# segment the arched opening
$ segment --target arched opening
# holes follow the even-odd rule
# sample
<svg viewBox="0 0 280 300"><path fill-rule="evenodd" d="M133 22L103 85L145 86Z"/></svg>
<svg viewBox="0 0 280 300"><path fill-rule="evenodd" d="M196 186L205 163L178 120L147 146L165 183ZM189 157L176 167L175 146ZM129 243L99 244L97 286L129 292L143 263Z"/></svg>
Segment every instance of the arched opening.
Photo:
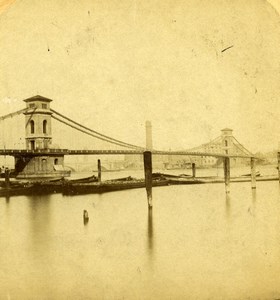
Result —
<svg viewBox="0 0 280 300"><path fill-rule="evenodd" d="M227 148L228 144L228 141L226 139L225 141L225 145Z"/></svg>
<svg viewBox="0 0 280 300"><path fill-rule="evenodd" d="M55 158L54 163L54 165L57 165L58 163L58 158Z"/></svg>
<svg viewBox="0 0 280 300"><path fill-rule="evenodd" d="M42 160L42 171L46 171L47 169L47 161L44 157Z"/></svg>
<svg viewBox="0 0 280 300"><path fill-rule="evenodd" d="M32 135L35 131L35 124L33 120L31 120L30 123L30 131Z"/></svg>
<svg viewBox="0 0 280 300"><path fill-rule="evenodd" d="M44 120L43 123L43 133L46 134L47 132L47 120Z"/></svg>

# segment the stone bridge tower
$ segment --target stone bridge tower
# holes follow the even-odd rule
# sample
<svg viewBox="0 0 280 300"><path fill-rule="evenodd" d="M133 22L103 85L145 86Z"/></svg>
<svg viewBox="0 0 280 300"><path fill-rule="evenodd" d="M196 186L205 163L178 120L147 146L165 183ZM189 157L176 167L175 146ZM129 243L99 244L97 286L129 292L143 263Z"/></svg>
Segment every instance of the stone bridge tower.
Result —
<svg viewBox="0 0 280 300"><path fill-rule="evenodd" d="M15 155L15 173L17 178L48 178L69 176L70 172L64 169L64 154L58 149L52 149L51 144L52 140L51 123L52 112L50 108L50 103L52 100L38 95L33 97L23 100L26 104L28 109L25 113L25 118L26 148L28 151Z"/></svg>
<svg viewBox="0 0 280 300"><path fill-rule="evenodd" d="M225 152L225 154L232 154L233 146L233 133L232 135L233 130L228 128L226 128L221 130L222 132L222 146Z"/></svg>
<svg viewBox="0 0 280 300"><path fill-rule="evenodd" d="M29 150L44 149L48 149L51 144L52 140L51 131L51 117L52 113L50 109L50 102L53 100L38 95L33 97L26 99L24 101L29 109L25 114L25 122L26 144L26 149Z"/></svg>

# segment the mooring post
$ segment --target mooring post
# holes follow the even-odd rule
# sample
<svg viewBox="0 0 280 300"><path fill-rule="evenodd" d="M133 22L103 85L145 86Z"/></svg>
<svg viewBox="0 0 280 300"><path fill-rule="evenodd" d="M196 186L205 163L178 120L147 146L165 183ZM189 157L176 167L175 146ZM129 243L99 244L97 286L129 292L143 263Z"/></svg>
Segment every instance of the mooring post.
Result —
<svg viewBox="0 0 280 300"><path fill-rule="evenodd" d="M99 158L98 160L98 180L99 184L101 181L101 162Z"/></svg>
<svg viewBox="0 0 280 300"><path fill-rule="evenodd" d="M280 182L280 152L277 153L278 165L278 170L279 184Z"/></svg>
<svg viewBox="0 0 280 300"><path fill-rule="evenodd" d="M256 189L256 159L253 157L251 157L251 185L252 189Z"/></svg>
<svg viewBox="0 0 280 300"><path fill-rule="evenodd" d="M229 193L230 191L230 159L229 157L225 157L224 160L224 173L225 183L225 187L226 193Z"/></svg>
<svg viewBox="0 0 280 300"><path fill-rule="evenodd" d="M152 155L151 151L145 151L143 155L144 155L144 163L145 181L146 189L147 193L148 205L149 208L152 208Z"/></svg>
<svg viewBox="0 0 280 300"><path fill-rule="evenodd" d="M10 170L9 169L5 169L5 185L7 189L10 188Z"/></svg>
<svg viewBox="0 0 280 300"><path fill-rule="evenodd" d="M195 178L196 176L196 164L194 163L192 163L192 177Z"/></svg>
<svg viewBox="0 0 280 300"><path fill-rule="evenodd" d="M88 211L86 210L83 211L83 215L84 225L86 225L88 223L89 219Z"/></svg>

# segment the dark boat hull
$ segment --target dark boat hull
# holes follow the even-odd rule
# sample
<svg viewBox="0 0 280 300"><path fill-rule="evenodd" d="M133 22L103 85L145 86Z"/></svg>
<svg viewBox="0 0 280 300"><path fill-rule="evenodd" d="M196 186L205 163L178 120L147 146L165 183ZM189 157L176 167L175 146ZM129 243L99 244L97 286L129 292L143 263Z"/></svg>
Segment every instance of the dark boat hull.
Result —
<svg viewBox="0 0 280 300"><path fill-rule="evenodd" d="M143 180L135 180L137 181L119 182L115 181L89 184L71 184L64 186L63 191L64 194L69 195L85 194L98 193L103 193L115 191L133 189L140 188L144 188L145 186L145 181ZM169 184L169 180L159 180L157 181L153 181L153 187L158 186L165 186Z"/></svg>

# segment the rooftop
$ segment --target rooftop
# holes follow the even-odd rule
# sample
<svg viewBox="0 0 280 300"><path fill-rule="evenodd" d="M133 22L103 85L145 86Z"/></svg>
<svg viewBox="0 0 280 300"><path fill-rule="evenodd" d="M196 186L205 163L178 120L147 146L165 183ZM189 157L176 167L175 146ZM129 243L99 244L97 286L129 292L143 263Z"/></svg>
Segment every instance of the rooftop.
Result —
<svg viewBox="0 0 280 300"><path fill-rule="evenodd" d="M31 97L24 100L22 101L26 102L41 101L45 102L49 102L54 101L50 99L39 95L37 95L32 97Z"/></svg>

